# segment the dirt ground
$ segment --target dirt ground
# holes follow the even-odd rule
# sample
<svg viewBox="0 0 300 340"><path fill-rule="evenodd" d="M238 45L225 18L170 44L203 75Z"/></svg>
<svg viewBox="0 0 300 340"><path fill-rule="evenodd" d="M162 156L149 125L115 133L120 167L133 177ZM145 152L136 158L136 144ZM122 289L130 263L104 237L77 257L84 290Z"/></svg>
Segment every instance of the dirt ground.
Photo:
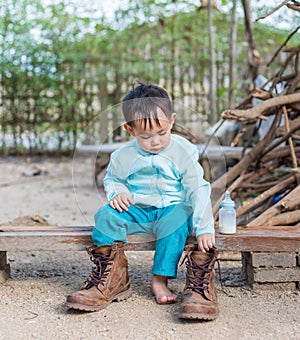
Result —
<svg viewBox="0 0 300 340"><path fill-rule="evenodd" d="M0 286L0 340L21 339L72 339L76 340L95 339L259 339L300 339L300 302L299 291L273 289L269 290L252 290L240 279L241 261L221 261L222 274L225 285L223 289L217 281L217 291L221 313L217 320L208 322L180 321L177 317L179 303L161 306L155 303L150 288L153 252L127 252L134 294L128 300L112 304L102 311L95 313L88 313L67 310L64 305L66 295L80 287L90 271L91 265L85 252L46 252L9 252L8 256L12 271L10 280ZM92 182L92 161L86 158L76 159L72 170L72 159L20 158L9 157L0 159L0 224L19 218L18 223L25 223L31 220L27 216L35 216L33 223L47 223L65 225L89 225L93 223L93 215L97 208L106 202L102 191L98 192ZM180 295L184 286L184 265L179 270L178 278L170 282L171 289Z"/></svg>

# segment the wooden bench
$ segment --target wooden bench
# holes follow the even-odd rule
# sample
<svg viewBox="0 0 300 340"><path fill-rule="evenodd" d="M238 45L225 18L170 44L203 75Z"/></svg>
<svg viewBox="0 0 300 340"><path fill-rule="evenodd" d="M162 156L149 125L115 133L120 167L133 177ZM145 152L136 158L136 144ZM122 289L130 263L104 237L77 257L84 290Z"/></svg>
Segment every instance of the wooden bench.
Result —
<svg viewBox="0 0 300 340"><path fill-rule="evenodd" d="M24 251L82 251L92 244L91 232L93 227L88 226L0 226L0 281L4 282L9 277L10 267L7 261L7 252ZM294 226L267 226L263 227L238 227L235 235L225 235L216 233L216 247L222 251L255 252L298 252L300 249L300 227ZM129 242L126 246L127 250L131 250L138 251L155 249L155 241L153 237L148 236L128 235ZM187 239L187 244L197 243L195 237L191 237Z"/></svg>

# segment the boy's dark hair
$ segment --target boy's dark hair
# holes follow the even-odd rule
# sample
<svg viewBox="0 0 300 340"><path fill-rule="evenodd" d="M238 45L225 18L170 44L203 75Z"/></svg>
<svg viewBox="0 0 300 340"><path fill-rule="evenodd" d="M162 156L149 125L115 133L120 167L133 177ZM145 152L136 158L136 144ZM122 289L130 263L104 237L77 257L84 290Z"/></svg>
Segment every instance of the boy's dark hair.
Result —
<svg viewBox="0 0 300 340"><path fill-rule="evenodd" d="M157 112L157 108L161 109L168 119L170 119L172 114L172 108L171 101L167 92L162 88L156 85L147 84L137 81L138 86L134 87L132 90L128 91L122 100L122 111L127 124L133 127L136 120L141 121L146 129L147 124L152 129L151 119L154 119L155 123L160 126L158 117Z"/></svg>

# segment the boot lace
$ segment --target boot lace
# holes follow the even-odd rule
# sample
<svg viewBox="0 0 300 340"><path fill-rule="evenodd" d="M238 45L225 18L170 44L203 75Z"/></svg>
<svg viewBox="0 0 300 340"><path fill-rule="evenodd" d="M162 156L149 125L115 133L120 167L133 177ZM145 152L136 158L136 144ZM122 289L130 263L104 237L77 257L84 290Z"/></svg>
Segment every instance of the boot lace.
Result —
<svg viewBox="0 0 300 340"><path fill-rule="evenodd" d="M210 253L210 258L202 264L197 264L195 260L191 254L189 257L187 253L182 261L181 266L186 260L186 266L187 270L186 273L187 279L187 283L186 289L190 289L202 295L204 291L208 291L209 287L210 279L210 275L213 269L213 266L210 266L214 256L214 253ZM221 271L220 268L220 262L217 257L215 260L218 266L219 279L222 287Z"/></svg>
<svg viewBox="0 0 300 340"><path fill-rule="evenodd" d="M110 271L109 265L112 264L114 257L110 257L109 255L97 254L91 254L90 258L91 260L95 265L95 266L92 270L92 272L85 282L86 288L87 289L91 288L93 286L97 286L100 282L103 286L107 277Z"/></svg>

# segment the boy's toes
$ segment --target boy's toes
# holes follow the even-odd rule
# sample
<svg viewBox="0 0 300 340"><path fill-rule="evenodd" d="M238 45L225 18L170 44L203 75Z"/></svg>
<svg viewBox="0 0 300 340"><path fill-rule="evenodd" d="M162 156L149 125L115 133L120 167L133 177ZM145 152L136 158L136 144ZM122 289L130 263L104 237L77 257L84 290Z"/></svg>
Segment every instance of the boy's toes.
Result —
<svg viewBox="0 0 300 340"><path fill-rule="evenodd" d="M174 294L173 294L169 296L158 296L157 295L156 300L158 304L170 304L175 302L177 298L178 297Z"/></svg>
<svg viewBox="0 0 300 340"><path fill-rule="evenodd" d="M156 300L158 304L166 304L168 301L168 297L164 296L160 296L156 297Z"/></svg>
<svg viewBox="0 0 300 340"><path fill-rule="evenodd" d="M176 301L177 297L177 296L173 294L173 295L168 297L168 303L174 303Z"/></svg>

